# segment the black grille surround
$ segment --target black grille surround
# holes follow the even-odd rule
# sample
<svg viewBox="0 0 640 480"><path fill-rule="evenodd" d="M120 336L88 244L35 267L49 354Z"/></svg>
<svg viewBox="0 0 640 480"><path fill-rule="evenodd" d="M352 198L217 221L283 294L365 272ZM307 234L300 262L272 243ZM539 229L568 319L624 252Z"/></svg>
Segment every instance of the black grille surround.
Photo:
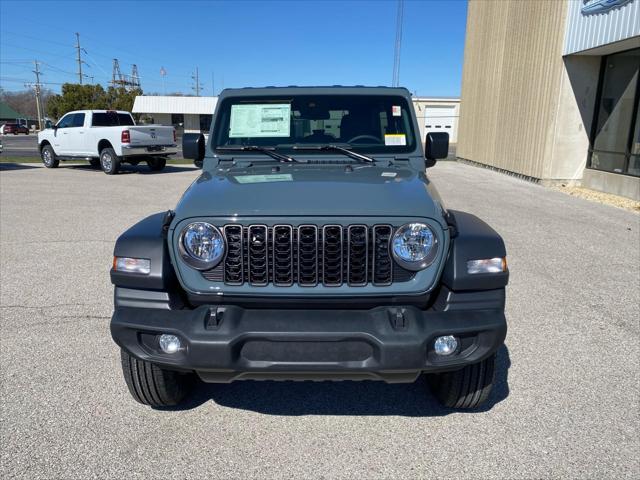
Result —
<svg viewBox="0 0 640 480"><path fill-rule="evenodd" d="M279 224L272 226L257 224L245 225L232 224L221 227L227 246L225 258L216 268L201 272L205 280L238 286L246 284L253 286L265 286L270 284L285 287L295 285L302 287L314 287L320 285L327 287L338 287L344 285L351 287L363 287L367 285L381 286L410 281L416 274L397 265L391 259L390 248L394 227L387 224L365 225L357 224L346 226L335 224L320 225L304 224L299 225Z"/></svg>

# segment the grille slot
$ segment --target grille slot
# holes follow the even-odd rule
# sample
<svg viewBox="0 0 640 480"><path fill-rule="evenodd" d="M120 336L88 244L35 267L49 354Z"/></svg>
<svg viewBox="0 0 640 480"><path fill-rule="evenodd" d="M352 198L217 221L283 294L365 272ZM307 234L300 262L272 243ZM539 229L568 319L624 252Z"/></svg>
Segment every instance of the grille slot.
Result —
<svg viewBox="0 0 640 480"><path fill-rule="evenodd" d="M268 230L267 226L261 225L253 225L248 228L247 233L248 257L247 262L248 280L252 285L261 286L268 284L269 276L269 270L268 266L269 262L268 253L269 244L268 239Z"/></svg>
<svg viewBox="0 0 640 480"><path fill-rule="evenodd" d="M388 225L378 225L373 228L373 255L372 282L376 285L391 285L393 278L393 262L390 255L390 247L391 237L393 229Z"/></svg>
<svg viewBox="0 0 640 480"><path fill-rule="evenodd" d="M297 246L297 250L298 284L302 286L316 286L318 282L318 228L314 225L302 225L298 227Z"/></svg>
<svg viewBox="0 0 640 480"><path fill-rule="evenodd" d="M240 285L244 282L243 255L243 228L239 225L228 225L224 227L224 233L227 245L227 252L224 263L224 282L230 285Z"/></svg>
<svg viewBox="0 0 640 480"><path fill-rule="evenodd" d="M369 254L368 249L369 244L368 233L368 228L363 225L353 225L348 228L347 239L348 244L347 249L347 283L351 286L362 286L366 285L368 276L368 258Z"/></svg>
<svg viewBox="0 0 640 480"><path fill-rule="evenodd" d="M227 246L227 253L223 262L214 269L202 272L202 276L209 281L222 282L228 285L242 285L248 283L254 286L274 285L284 287L296 284L302 287L314 287L320 284L327 287L335 287L346 284L352 287L359 287L371 284L381 286L410 281L415 277L415 273L395 265L390 254L390 245L394 229L391 225L355 225L345 226L332 224L323 226L309 225L294 226L281 224L270 227L263 225L244 226L233 224L224 226L223 230Z"/></svg>
<svg viewBox="0 0 640 480"><path fill-rule="evenodd" d="M342 246L343 242L343 230L341 225L327 225L323 227L322 236L322 261L323 285L328 286L341 286L343 279L343 250Z"/></svg>
<svg viewBox="0 0 640 480"><path fill-rule="evenodd" d="M275 285L282 286L288 286L292 285L294 280L293 276L294 272L293 263L294 258L293 241L293 227L286 225L275 225L272 230L273 262L273 281Z"/></svg>

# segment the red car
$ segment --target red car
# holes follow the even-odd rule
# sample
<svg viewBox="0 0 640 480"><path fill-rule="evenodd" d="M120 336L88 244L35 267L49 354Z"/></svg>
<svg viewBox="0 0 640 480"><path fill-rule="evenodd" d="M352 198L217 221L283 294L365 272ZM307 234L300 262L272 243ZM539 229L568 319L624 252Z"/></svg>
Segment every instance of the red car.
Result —
<svg viewBox="0 0 640 480"><path fill-rule="evenodd" d="M25 135L29 135L29 130L27 126L15 123L8 123L3 126L3 130L2 133L6 135L7 134L14 133L12 134L17 135L20 133L24 133Z"/></svg>

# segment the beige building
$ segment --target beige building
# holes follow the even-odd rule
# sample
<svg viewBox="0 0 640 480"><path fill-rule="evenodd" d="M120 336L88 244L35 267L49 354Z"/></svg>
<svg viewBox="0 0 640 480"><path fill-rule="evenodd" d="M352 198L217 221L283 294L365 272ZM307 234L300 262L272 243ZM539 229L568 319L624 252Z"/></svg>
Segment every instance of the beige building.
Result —
<svg viewBox="0 0 640 480"><path fill-rule="evenodd" d="M469 1L457 153L457 157L545 183L574 183L640 200L640 122L638 108L640 93L639 77L640 63L640 0L512 0L506 1Z"/></svg>

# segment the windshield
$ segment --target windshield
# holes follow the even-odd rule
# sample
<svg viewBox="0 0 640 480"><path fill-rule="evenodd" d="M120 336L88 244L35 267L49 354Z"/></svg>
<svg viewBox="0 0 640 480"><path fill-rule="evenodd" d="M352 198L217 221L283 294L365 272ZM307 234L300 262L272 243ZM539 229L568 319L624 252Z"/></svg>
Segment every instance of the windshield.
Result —
<svg viewBox="0 0 640 480"><path fill-rule="evenodd" d="M313 96L297 96L290 98L261 96L253 98L243 97L230 98L223 101L216 116L214 148L237 146L251 146L270 147L295 152L294 147L332 145L338 145L356 151L372 153L401 153L415 150L416 142L410 110L406 100L398 96L360 95L317 95ZM305 154L326 153L327 149L305 150Z"/></svg>

